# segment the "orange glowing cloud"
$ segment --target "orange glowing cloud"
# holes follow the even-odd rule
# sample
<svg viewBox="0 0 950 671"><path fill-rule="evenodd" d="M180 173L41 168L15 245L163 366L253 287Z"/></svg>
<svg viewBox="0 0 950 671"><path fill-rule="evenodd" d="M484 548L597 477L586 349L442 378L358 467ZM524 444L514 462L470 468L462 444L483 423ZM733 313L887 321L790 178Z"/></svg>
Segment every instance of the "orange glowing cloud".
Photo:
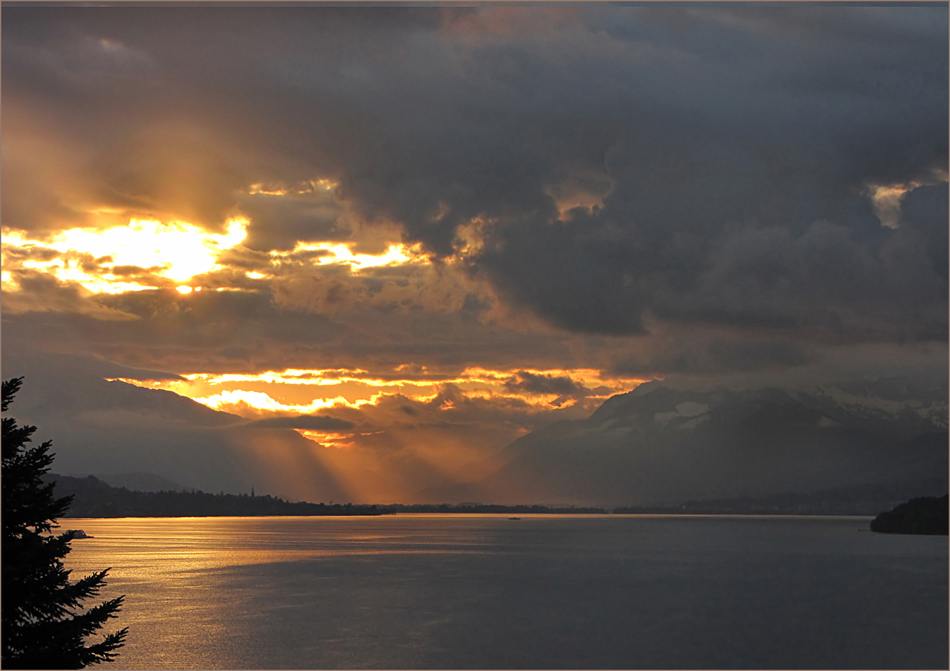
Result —
<svg viewBox="0 0 950 671"><path fill-rule="evenodd" d="M597 369L493 370L471 366L455 376L417 370L416 374L384 376L359 369L290 369L252 374L221 374L199 373L185 374L181 380L142 381L122 380L135 385L172 391L215 409L246 417L259 417L265 414L307 414L327 410L366 409L396 398L423 404L438 403L440 410L447 411L457 407L458 401L489 402L500 408L515 407L523 412L534 413L570 407L582 400L598 400L633 389L645 380L636 378L603 376ZM452 395L444 396L445 389L452 389Z"/></svg>
<svg viewBox="0 0 950 671"><path fill-rule="evenodd" d="M30 240L22 232L4 229L2 243L4 267L12 270L27 269L46 272L61 281L77 283L90 292L111 294L155 288L155 279L165 280L170 284L182 284L195 276L215 268L219 253L238 245L245 238L248 220L234 217L227 222L227 233L214 234L194 225L182 222L165 223L148 220L130 220L129 225L98 230L74 228L54 234L48 241ZM149 270L152 283L128 281L127 267ZM8 273L4 278L4 289L15 290L13 274Z"/></svg>
<svg viewBox="0 0 950 671"><path fill-rule="evenodd" d="M248 189L247 193L251 195L281 196L325 192L330 192L338 186L337 182L327 179L314 179L304 181L292 186L276 183L269 184L259 183L252 184Z"/></svg>
<svg viewBox="0 0 950 671"><path fill-rule="evenodd" d="M358 252L360 241L298 241L292 251L257 251L246 249L242 244L247 238L250 220L242 216L228 219L225 233L213 233L187 222L131 218L126 224L97 228L72 228L54 233L42 239L34 239L23 231L6 228L2 230L3 289L8 292L19 291L21 272L46 275L61 283L77 285L90 294L116 294L160 288L175 288L184 295L199 290L194 279L199 277L205 288L217 291L248 290L247 280L265 281L291 278L318 268L344 269L352 276L373 269L400 266L428 266L432 261L419 245L407 245L397 241L387 242L377 236L391 237L399 233L382 226L379 231L361 231L361 237L369 236L376 253ZM318 178L293 187L255 184L248 189L248 194L278 197L289 193L332 192L337 183ZM118 211L108 208L94 208L88 211L104 222L113 220Z"/></svg>
<svg viewBox="0 0 950 671"><path fill-rule="evenodd" d="M227 390L207 397L196 397L191 399L215 409L230 412L244 416L249 411L253 414L258 414L258 411L307 414L333 407L348 407L357 408L363 405L376 403L376 396L370 398L352 402L341 396L329 398L317 398L306 404L287 404L276 400L266 393L262 392L241 390Z"/></svg>

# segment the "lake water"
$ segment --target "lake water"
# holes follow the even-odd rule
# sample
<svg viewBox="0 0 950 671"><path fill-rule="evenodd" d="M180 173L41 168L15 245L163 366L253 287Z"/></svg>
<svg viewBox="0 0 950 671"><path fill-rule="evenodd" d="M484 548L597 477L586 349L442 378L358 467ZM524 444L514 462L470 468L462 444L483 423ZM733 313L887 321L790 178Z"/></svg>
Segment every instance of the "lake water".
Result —
<svg viewBox="0 0 950 671"><path fill-rule="evenodd" d="M129 626L129 640L112 668L190 669L367 668L411 669L792 668L948 668L948 537L878 535L867 531L869 518L600 516L523 516L517 522L504 515L400 515L364 518L226 518L61 520L63 528L81 528L95 538L74 541L66 563L76 576L112 566L104 597L127 595L117 626Z"/></svg>

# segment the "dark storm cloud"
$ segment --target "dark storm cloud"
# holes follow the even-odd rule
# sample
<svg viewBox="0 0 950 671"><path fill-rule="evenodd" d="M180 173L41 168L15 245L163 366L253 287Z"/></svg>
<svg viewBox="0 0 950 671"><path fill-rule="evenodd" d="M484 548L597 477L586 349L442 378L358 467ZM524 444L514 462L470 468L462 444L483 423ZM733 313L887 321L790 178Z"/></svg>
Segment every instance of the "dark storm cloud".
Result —
<svg viewBox="0 0 950 671"><path fill-rule="evenodd" d="M132 319L130 315L120 310L115 310L91 298L88 292L75 284L63 282L45 273L27 269L9 270L18 283L19 290L15 292L2 292L3 309L7 312L61 312L86 315L104 322L116 320L121 321Z"/></svg>
<svg viewBox="0 0 950 671"><path fill-rule="evenodd" d="M479 217L485 246L465 252L472 272L489 280L504 298L566 330L604 334L645 334L653 320L855 342L946 338L946 186L922 186L907 192L899 228L883 228L870 197L875 186L940 183L947 170L947 8L943 5L907 7L694 7L596 5L591 7L449 8L8 8L4 10L4 110L12 109L14 156L27 156L27 131L73 138L59 149L77 169L66 178L41 156L17 174L68 182L66 193L133 210L162 209L212 227L242 208L252 218L248 244L257 249L289 248L297 238L347 235L342 217L395 221L436 255L452 255L462 226ZM4 188L4 224L28 228L45 226L25 213L66 211L82 199L32 185L22 190ZM248 196L250 183L293 184L321 177L337 183L330 200ZM751 359L796 361L779 349ZM4 180L12 164L4 152ZM45 115L25 120L38 107Z"/></svg>
<svg viewBox="0 0 950 671"><path fill-rule="evenodd" d="M425 376L456 375L472 365L505 370L523 366L542 369L568 355L564 337L558 333L544 334L504 329L472 319L459 319L457 314L416 309L398 310L357 309L332 316L280 307L266 291L204 291L184 296L172 290L157 290L98 297L85 303L69 302L70 296L55 295L59 311L10 311L8 304L14 302L4 294L3 338L5 352L36 348L75 354L91 354L133 367L184 372L253 373L291 368L312 369L364 369L388 379L413 378L412 371L393 373L408 363L429 368ZM21 292L12 294L24 309L35 296Z"/></svg>
<svg viewBox="0 0 950 671"><path fill-rule="evenodd" d="M903 33L919 31L912 48L895 52L895 34L883 46L859 31L836 40L820 27L825 17L843 24L852 15L875 33L888 34L888 14L872 17L844 10L823 13L812 31L805 22L785 41L766 43L736 27L711 34L698 19L680 27L682 38L675 43L687 52L662 70L666 85L651 80L649 70L629 70L637 86L617 86L617 102L637 118L603 157L614 186L601 209L554 226L538 221L500 231L495 248L477 261L511 297L571 329L619 333L640 331L644 310L668 319L733 324L753 328L836 327L841 312L856 312L861 324L854 337L876 337L898 323L922 331L947 317L940 292L944 282L921 249L904 254L916 262L898 266L887 261L890 248L907 246L905 231L882 231L867 195L868 184L906 182L946 166L946 38L922 25L897 28ZM772 29L784 14L777 9L757 13L762 24ZM720 15L749 18L744 9ZM946 14L938 9L935 16L945 28ZM651 16L661 21L671 18L659 10ZM946 202L941 223L946 228Z"/></svg>
<svg viewBox="0 0 950 671"><path fill-rule="evenodd" d="M506 381L505 388L512 392L525 392L541 394L556 394L560 396L583 396L587 390L583 386L575 383L570 377L536 374L525 371L519 371L516 376Z"/></svg>
<svg viewBox="0 0 950 671"><path fill-rule="evenodd" d="M711 337L700 335L671 337L662 339L662 343L646 350L624 357L615 363L613 369L620 373L665 377L671 375L696 375L719 376L732 372L770 372L802 366L815 360L815 353L802 346L775 339L763 339L751 340L738 334L720 334Z"/></svg>
<svg viewBox="0 0 950 671"><path fill-rule="evenodd" d="M902 224L919 235L934 270L938 277L942 279L943 297L947 299L948 261L947 250L950 246L947 206L949 197L947 184L915 189L906 196L902 205Z"/></svg>
<svg viewBox="0 0 950 671"><path fill-rule="evenodd" d="M237 207L253 222L277 221L284 224L276 229L252 226L244 244L253 249L271 249L292 250L297 241L345 241L350 239L352 231L347 225L338 223L342 210L333 200L332 194L315 194L311 191L284 195L254 194L240 197Z"/></svg>
<svg viewBox="0 0 950 671"><path fill-rule="evenodd" d="M4 305L4 347L15 351L19 347L45 349L75 354L87 353L135 367L165 370L223 372L258 372L264 370L283 370L288 367L288 356L303 366L358 368L356 358L344 351L349 329L320 315L277 311L266 293L233 291L199 293L184 297L172 290L157 290L98 297L94 305L117 316L115 321L107 322L97 314L82 314L75 311L8 313Z"/></svg>

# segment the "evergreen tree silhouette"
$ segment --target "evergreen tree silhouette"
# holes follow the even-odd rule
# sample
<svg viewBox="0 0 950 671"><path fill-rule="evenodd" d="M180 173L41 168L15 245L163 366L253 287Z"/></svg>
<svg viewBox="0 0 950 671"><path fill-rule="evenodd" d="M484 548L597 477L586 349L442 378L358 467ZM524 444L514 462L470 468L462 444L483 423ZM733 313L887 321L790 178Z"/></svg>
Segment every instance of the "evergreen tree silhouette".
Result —
<svg viewBox="0 0 950 671"><path fill-rule="evenodd" d="M61 561L70 551L68 534L51 535L57 519L67 510L72 497L54 498L53 484L44 485L40 477L48 472L54 455L49 453L50 441L28 449L35 426L17 426L15 418L3 417L2 422L2 595L1 599L2 668L54 669L78 669L92 664L113 660L127 635L127 627L87 646L86 638L95 635L110 618L116 617L123 600L121 596L81 612L80 603L98 595L108 569L75 581L69 581L70 574ZM5 413L22 383L22 377L2 382L2 409Z"/></svg>

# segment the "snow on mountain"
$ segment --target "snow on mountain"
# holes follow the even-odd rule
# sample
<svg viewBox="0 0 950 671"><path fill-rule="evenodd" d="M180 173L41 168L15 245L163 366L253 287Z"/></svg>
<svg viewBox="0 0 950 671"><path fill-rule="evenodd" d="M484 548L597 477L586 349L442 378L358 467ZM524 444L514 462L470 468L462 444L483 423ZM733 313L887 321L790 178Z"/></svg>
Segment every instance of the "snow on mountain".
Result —
<svg viewBox="0 0 950 671"><path fill-rule="evenodd" d="M586 420L560 422L517 439L503 451L509 461L488 477L466 486L426 492L426 497L515 503L540 502L592 503L610 505L673 503L691 499L765 495L777 492L810 492L830 488L882 483L921 481L948 472L946 387L918 389L891 379L859 386L826 386L807 392L769 388L739 391L722 388L706 391L674 389L655 381L610 398Z"/></svg>

